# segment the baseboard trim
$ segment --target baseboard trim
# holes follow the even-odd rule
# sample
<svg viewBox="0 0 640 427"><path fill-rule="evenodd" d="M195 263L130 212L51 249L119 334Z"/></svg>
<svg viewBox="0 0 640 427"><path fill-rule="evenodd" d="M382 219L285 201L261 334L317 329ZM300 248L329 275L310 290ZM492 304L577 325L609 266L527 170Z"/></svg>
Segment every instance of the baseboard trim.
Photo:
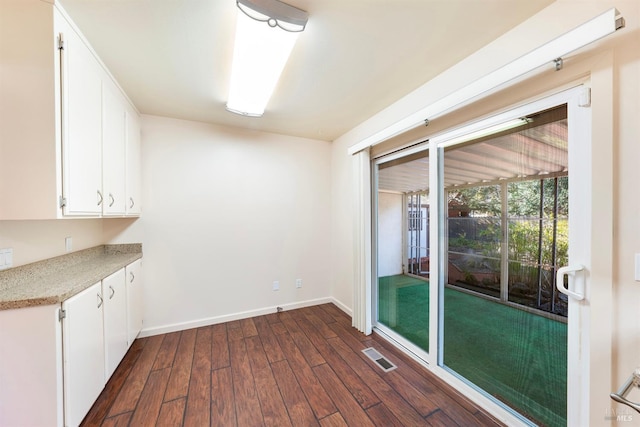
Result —
<svg viewBox="0 0 640 427"><path fill-rule="evenodd" d="M351 309L340 301L334 298L330 298L332 303L342 310L344 312L350 316L348 317L353 317L353 313Z"/></svg>
<svg viewBox="0 0 640 427"><path fill-rule="evenodd" d="M277 312L277 306L268 307L225 315L206 318L190 321L143 329L138 336L140 338L146 337L211 325L269 314ZM352 315L350 309L342 303L332 297L328 297L280 305L284 311L307 307L321 304L332 303L350 316Z"/></svg>

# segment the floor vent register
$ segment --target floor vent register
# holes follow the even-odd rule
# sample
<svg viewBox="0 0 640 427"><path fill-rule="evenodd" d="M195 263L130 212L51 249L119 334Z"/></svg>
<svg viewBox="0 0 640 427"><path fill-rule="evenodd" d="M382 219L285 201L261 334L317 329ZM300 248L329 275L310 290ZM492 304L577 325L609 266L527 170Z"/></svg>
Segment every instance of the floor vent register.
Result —
<svg viewBox="0 0 640 427"><path fill-rule="evenodd" d="M370 347L362 350L363 353L377 364L384 372L388 372L397 368L394 364L384 357L374 348Z"/></svg>

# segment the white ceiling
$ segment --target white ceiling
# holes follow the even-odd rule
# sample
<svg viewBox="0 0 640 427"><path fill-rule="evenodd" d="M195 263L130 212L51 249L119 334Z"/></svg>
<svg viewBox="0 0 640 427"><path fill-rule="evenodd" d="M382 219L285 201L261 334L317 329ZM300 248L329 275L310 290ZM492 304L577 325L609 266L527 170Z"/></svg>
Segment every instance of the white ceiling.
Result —
<svg viewBox="0 0 640 427"><path fill-rule="evenodd" d="M62 4L135 104L142 113L199 121L332 141L542 9L555 0L286 0L290 4L309 12L309 23L299 39L263 118L239 117L225 110L235 24L236 0L61 0Z"/></svg>

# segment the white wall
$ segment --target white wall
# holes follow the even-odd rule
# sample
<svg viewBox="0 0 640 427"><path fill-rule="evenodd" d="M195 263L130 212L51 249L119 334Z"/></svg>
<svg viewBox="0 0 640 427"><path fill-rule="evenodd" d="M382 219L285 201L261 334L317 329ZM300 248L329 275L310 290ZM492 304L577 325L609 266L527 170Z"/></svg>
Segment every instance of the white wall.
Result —
<svg viewBox="0 0 640 427"><path fill-rule="evenodd" d="M331 249L330 253L331 269L331 295L344 307L348 310L353 310L354 253L354 232L353 225L354 219L353 215L354 209L352 166L352 159L347 154L347 148L351 145L349 139L333 141L331 153L331 209L330 213L331 223Z"/></svg>
<svg viewBox="0 0 640 427"><path fill-rule="evenodd" d="M143 240L145 282L145 334L225 320L231 317L274 311L276 306L302 304L330 297L330 144L326 142L229 128L206 124L144 115L142 120L143 198L143 215L139 223L122 232L108 229L112 242ZM273 280L280 280L280 291L272 291ZM297 290L294 285L297 278L303 279L303 287Z"/></svg>
<svg viewBox="0 0 640 427"><path fill-rule="evenodd" d="M383 192L378 192L378 276L381 277L402 274L402 266L404 263L402 256L402 248L403 236L402 221L403 213L402 194Z"/></svg>
<svg viewBox="0 0 640 427"><path fill-rule="evenodd" d="M151 333L257 314L264 311L275 311L276 306L290 307L328 301L331 295L330 281L330 176L331 150L328 142L220 127L191 122L144 116L143 121L143 214L141 219L79 219L40 221L0 221L0 248L13 247L13 265L17 266L65 254L65 237L72 237L73 251L108 243L143 242L146 291L145 332ZM273 280L280 280L280 291L272 291ZM295 279L303 279L303 288L295 289Z"/></svg>
<svg viewBox="0 0 640 427"><path fill-rule="evenodd" d="M602 258L608 261L614 277L598 285L612 288L613 306L609 318L605 317L591 327L598 331L602 324L612 326L612 345L603 345L599 353L592 354L592 380L601 392L591 403L591 425L612 425L605 417L612 408L623 409L609 400L608 393L618 388L635 367L640 365L640 284L633 279L633 255L640 251L640 199L637 195L640 178L638 163L640 156L640 127L640 3L636 0L608 1L558 0L540 13L352 130L334 142L332 149L332 199L332 248L342 251L333 255L333 295L349 307L353 306L350 284L347 280L349 270L353 268L352 247L352 205L348 202L352 188L351 165L347 148L461 87L565 32L611 7L616 7L626 19L626 27L614 35L566 58L564 69L558 73L551 71L491 98L432 122L427 129L434 131L510 105L515 100L523 101L529 97L549 92L590 75L598 82L593 92L595 108L593 120L594 144L613 144L613 186L594 186L594 199L614 200L610 211L613 217L613 230L608 230L605 224L594 230L594 235L601 239L603 233L613 234L613 254L602 253ZM597 371L610 373L611 381L597 382L608 375L599 375ZM634 414L634 426L640 420Z"/></svg>
<svg viewBox="0 0 640 427"><path fill-rule="evenodd" d="M96 246L104 243L103 234L102 219L72 219L68 220L26 221L0 221L0 248L13 248L13 266L15 267L29 263L65 254L65 237L72 237L72 250L76 251Z"/></svg>

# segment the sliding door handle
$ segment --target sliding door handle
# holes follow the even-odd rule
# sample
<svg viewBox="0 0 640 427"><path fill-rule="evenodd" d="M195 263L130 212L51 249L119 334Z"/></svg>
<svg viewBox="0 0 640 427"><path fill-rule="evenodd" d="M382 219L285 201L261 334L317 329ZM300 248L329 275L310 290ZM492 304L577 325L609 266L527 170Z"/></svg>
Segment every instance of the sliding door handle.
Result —
<svg viewBox="0 0 640 427"><path fill-rule="evenodd" d="M575 273L582 271L586 268L580 264L576 264L559 268L557 272L556 282L556 286L558 290L562 293L579 301L584 299L584 293L583 286L580 286L581 290L579 291L572 291L565 287L564 282L564 275L571 275L575 277Z"/></svg>

